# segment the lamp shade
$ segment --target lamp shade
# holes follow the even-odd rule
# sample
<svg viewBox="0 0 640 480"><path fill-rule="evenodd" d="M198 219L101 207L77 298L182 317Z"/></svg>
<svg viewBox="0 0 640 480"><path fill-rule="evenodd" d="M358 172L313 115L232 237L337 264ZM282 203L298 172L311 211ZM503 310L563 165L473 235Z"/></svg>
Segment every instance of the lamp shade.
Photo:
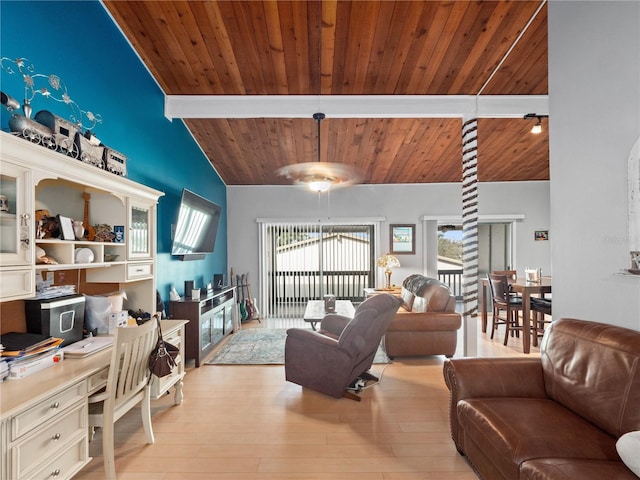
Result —
<svg viewBox="0 0 640 480"><path fill-rule="evenodd" d="M399 267L400 265L398 258L388 253L388 254L383 255L377 259L376 264L379 267L386 268L386 269Z"/></svg>

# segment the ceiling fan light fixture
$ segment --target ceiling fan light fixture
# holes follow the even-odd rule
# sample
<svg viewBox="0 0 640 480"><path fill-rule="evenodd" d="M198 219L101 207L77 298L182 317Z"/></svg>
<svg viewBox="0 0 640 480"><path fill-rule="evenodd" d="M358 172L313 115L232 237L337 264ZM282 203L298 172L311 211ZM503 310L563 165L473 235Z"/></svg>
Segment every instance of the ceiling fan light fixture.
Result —
<svg viewBox="0 0 640 480"><path fill-rule="evenodd" d="M285 177L295 184L304 185L311 191L319 193L325 192L332 188L347 186L359 182L361 178L361 173L356 167L345 164L321 161L321 152L320 123L325 117L325 113L315 113L312 118L317 121L317 139L318 143L317 150L318 154L317 161L313 162L307 162L289 165L282 167L277 170L277 174Z"/></svg>
<svg viewBox="0 0 640 480"><path fill-rule="evenodd" d="M318 179L309 181L308 186L311 191L319 193L325 192L329 190L331 186L332 182L327 179Z"/></svg>

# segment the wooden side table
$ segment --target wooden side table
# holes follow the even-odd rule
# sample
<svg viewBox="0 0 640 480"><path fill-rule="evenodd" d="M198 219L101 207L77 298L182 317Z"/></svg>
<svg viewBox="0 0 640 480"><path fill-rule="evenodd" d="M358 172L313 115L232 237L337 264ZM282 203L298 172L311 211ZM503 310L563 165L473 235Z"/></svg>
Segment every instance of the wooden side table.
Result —
<svg viewBox="0 0 640 480"><path fill-rule="evenodd" d="M383 293L387 293L395 296L400 297L402 291L401 287L397 287L389 290L382 288L365 288L364 291L365 297L367 298L374 295Z"/></svg>

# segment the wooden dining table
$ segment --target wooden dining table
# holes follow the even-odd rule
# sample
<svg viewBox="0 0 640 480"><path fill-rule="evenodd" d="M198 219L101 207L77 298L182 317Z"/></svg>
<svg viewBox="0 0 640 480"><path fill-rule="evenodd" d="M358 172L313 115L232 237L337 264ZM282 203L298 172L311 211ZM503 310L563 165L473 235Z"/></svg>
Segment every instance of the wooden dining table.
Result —
<svg viewBox="0 0 640 480"><path fill-rule="evenodd" d="M539 282L528 282L525 278L509 279L509 284L512 292L521 294L523 303L523 353L530 354L531 338L530 301L531 295L544 295L552 292L552 278L542 276ZM482 278L481 312L482 332L486 333L488 320L487 309L487 295L490 287L488 278Z"/></svg>

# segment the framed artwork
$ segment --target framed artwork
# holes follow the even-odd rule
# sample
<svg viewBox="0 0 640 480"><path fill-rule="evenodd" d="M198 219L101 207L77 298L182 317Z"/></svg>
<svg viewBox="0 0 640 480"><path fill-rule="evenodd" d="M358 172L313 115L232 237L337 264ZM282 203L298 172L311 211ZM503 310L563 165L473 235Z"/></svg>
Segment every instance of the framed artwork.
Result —
<svg viewBox="0 0 640 480"><path fill-rule="evenodd" d="M76 240L75 235L73 227L73 223L71 218L59 215L57 216L60 228L60 238L64 240Z"/></svg>
<svg viewBox="0 0 640 480"><path fill-rule="evenodd" d="M534 236L535 241L544 241L549 239L549 234L548 230L537 230L539 231L535 231Z"/></svg>
<svg viewBox="0 0 640 480"><path fill-rule="evenodd" d="M390 253L395 254L415 254L415 224L390 224Z"/></svg>

